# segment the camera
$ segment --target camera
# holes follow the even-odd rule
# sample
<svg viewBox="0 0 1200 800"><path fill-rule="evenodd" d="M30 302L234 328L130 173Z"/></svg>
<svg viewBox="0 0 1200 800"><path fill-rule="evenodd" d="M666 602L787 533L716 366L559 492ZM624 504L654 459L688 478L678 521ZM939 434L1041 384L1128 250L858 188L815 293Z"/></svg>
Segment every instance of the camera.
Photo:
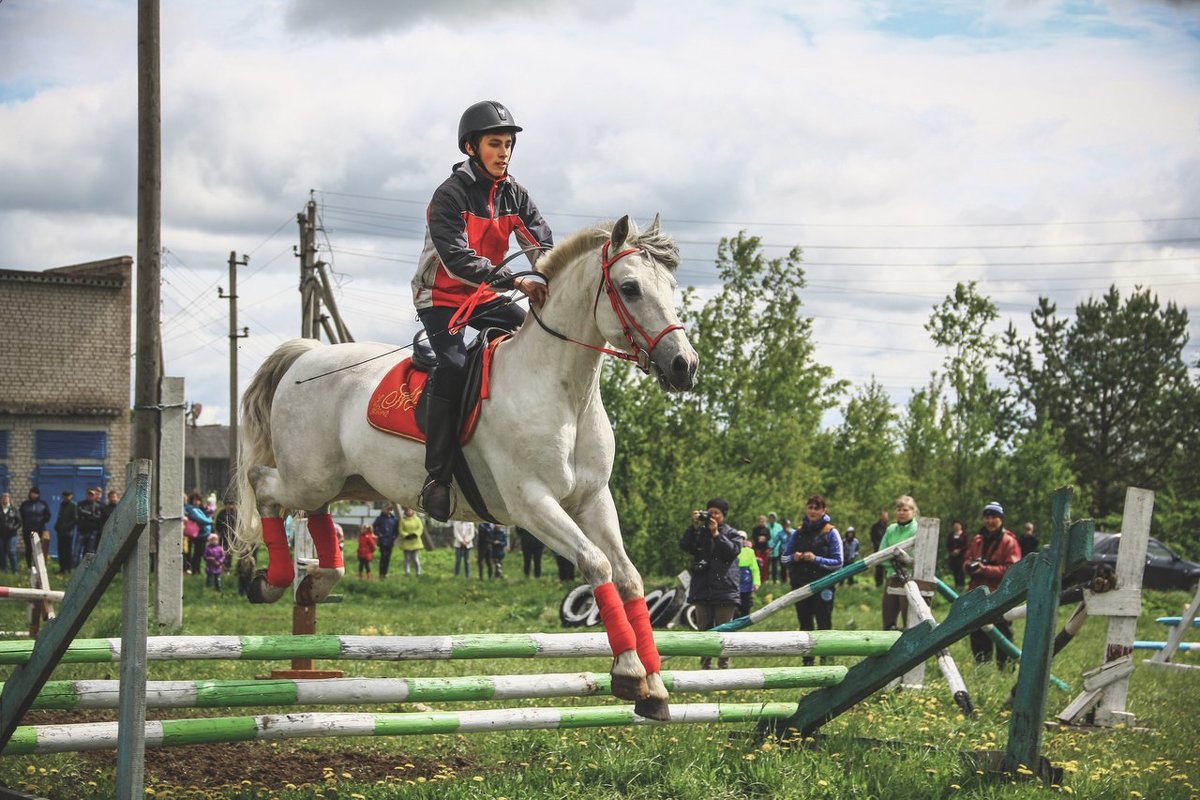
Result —
<svg viewBox="0 0 1200 800"><path fill-rule="evenodd" d="M966 565L967 571L973 573L978 571L984 565L991 563L988 559L978 558L970 560Z"/></svg>
<svg viewBox="0 0 1200 800"><path fill-rule="evenodd" d="M711 518L711 514L708 510L704 510L699 512L698 517L698 523L700 527L708 527L709 522Z"/></svg>
<svg viewBox="0 0 1200 800"><path fill-rule="evenodd" d="M702 574L708 572L711 567L711 563L706 559L701 558L693 561L689 571L693 574Z"/></svg>

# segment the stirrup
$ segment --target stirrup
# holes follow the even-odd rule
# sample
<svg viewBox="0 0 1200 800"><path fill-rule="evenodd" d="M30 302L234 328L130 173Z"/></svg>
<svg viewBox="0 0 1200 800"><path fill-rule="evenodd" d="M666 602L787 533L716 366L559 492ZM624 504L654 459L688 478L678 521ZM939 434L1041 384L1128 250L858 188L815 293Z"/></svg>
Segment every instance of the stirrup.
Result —
<svg viewBox="0 0 1200 800"><path fill-rule="evenodd" d="M419 508L432 518L439 521L448 521L451 516L451 486L430 478L426 482L421 491L418 504Z"/></svg>

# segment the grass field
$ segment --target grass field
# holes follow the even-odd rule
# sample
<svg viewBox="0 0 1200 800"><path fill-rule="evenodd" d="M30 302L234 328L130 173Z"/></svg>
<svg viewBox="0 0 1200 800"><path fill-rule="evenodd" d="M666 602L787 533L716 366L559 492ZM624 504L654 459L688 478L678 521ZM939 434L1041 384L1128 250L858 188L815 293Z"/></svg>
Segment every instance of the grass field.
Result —
<svg viewBox="0 0 1200 800"><path fill-rule="evenodd" d="M830 723L818 738L795 742L761 741L749 724L621 728L385 738L333 738L160 748L147 751L147 797L168 798L525 798L781 798L852 797L858 800L917 798L1007 798L1064 795L1101 799L1200 798L1200 673L1139 666L1147 652L1138 652L1127 708L1138 717L1137 727L1099 730L1046 730L1042 753L1065 770L1061 785L1048 786L1028 778L985 775L967 755L973 751L1004 750L1010 716L1003 706L1016 675L971 662L965 640L951 648L979 711L964 719L932 661L926 667L926 690L881 692ZM336 590L345 601L319 606L318 632L334 634L438 634L561 631L557 605L567 589L551 577L528 581L519 575L519 554L509 558L509 577L499 581L453 578L450 550L426 552L421 578L393 574L386 582L345 579ZM45 798L111 798L114 753L0 757L0 784ZM185 635L290 633L291 605L249 606L229 584L220 597L194 576L185 585ZM342 668L351 676L439 676L542 672L607 671L606 659L561 660L401 662L316 662L318 668ZM289 664L231 661L176 661L149 665L152 681L254 677ZM1094 619L1054 662L1054 673L1079 690L1081 673L1101 663L1105 623ZM860 577L856 586L841 586L836 595L835 628L877 628L879 590ZM1137 638L1166 639L1154 617L1180 613L1190 596L1180 593L1146 593ZM407 711L413 706L150 711L147 717L230 716L297 711ZM120 580L82 630L85 638L120 635ZM685 697L676 701L795 701L798 690L725 693L717 698ZM116 664L60 665L54 679L117 678ZM25 605L0 605L0 630L25 628ZM615 703L610 698L508 702L507 706ZM795 617L789 609L762 623L763 630L794 629ZM738 667L799 665L799 659L737 659ZM26 724L68 721L69 712L30 712ZM1050 717L1075 696L1050 688ZM695 669L695 659L673 658L668 669ZM115 713L83 712L88 720L115 719ZM647 578L647 589L674 580ZM481 707L450 702L438 709ZM943 617L947 606L939 601L933 613ZM1178 660L1200 665L1194 653Z"/></svg>

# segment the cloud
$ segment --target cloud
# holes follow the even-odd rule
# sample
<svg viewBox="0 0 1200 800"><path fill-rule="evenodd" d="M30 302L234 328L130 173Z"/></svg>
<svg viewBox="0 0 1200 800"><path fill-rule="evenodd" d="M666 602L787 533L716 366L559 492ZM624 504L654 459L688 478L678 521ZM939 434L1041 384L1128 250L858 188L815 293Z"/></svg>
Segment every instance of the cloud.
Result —
<svg viewBox="0 0 1200 800"><path fill-rule="evenodd" d="M603 20L628 14L634 5L630 0L618 0L602 4L554 2L550 0L532 0L518 4L499 4L485 0L410 0L400 3L389 0L343 0L334 4L323 0L292 0L286 12L286 22L292 30L314 34L340 34L355 37L372 37L413 28L429 23L457 28L485 28L497 22L537 20L541 22L574 18L589 20Z"/></svg>

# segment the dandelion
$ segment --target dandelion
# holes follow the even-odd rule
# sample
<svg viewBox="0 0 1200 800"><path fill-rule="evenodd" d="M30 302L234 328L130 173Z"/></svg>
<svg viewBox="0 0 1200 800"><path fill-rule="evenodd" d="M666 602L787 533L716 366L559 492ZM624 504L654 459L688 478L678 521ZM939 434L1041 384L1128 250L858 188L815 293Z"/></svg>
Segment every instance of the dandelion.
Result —
<svg viewBox="0 0 1200 800"><path fill-rule="evenodd" d="M476 782L481 783L485 780L482 776L477 775L472 778L472 780Z"/></svg>

